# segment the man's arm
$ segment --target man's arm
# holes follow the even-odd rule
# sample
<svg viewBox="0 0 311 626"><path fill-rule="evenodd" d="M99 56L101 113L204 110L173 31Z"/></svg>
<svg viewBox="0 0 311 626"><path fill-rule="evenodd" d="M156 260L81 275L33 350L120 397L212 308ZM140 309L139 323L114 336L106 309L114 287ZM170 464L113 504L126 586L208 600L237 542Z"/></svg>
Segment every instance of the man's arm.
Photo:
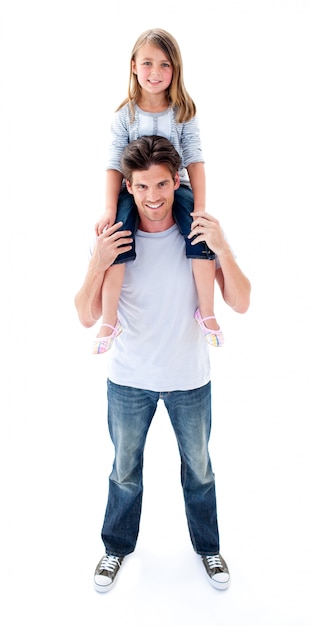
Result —
<svg viewBox="0 0 311 626"><path fill-rule="evenodd" d="M86 327L90 327L94 325L101 316L102 304L102 299L101 295L104 278L106 271L114 261L120 252L120 246L122 246L122 253L130 250L132 245L124 245L132 242L133 240L129 238L131 231L118 231L123 222L118 222L111 227L106 229L104 233L97 237L84 281L81 288L76 295L74 301L81 324Z"/></svg>
<svg viewBox="0 0 311 626"><path fill-rule="evenodd" d="M244 313L248 310L250 303L251 284L238 265L224 236L219 223L214 217L204 212L192 214L194 218L192 225L192 229L189 238L198 235L194 242L205 241L209 247L214 251L219 260L220 268L216 270L216 279L221 290L224 301L235 311L239 313Z"/></svg>

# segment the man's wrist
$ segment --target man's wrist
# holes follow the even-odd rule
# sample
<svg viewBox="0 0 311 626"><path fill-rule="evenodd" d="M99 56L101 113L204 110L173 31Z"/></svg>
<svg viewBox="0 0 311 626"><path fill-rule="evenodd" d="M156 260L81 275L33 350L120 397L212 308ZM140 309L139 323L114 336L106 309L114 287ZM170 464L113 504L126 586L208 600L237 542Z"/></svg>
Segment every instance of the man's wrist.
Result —
<svg viewBox="0 0 311 626"><path fill-rule="evenodd" d="M222 246L219 250L213 249L219 260L221 259L225 259L231 257L232 257L232 253L228 244L225 243L223 247Z"/></svg>

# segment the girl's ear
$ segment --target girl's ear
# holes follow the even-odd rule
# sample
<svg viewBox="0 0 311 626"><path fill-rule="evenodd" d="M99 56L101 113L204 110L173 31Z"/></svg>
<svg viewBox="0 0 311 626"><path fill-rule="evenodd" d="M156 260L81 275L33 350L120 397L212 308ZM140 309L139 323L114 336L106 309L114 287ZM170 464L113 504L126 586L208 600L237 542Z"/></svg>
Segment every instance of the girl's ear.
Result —
<svg viewBox="0 0 311 626"><path fill-rule="evenodd" d="M132 63L132 72L135 74L137 74L136 64L135 60L132 60L131 65Z"/></svg>

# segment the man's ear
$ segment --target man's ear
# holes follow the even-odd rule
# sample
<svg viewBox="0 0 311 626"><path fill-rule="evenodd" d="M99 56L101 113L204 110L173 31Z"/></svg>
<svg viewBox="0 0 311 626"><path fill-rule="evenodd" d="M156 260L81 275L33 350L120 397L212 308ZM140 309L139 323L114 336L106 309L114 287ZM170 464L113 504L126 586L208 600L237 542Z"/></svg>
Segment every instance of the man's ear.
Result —
<svg viewBox="0 0 311 626"><path fill-rule="evenodd" d="M174 190L178 189L180 186L180 177L178 171L175 175L174 180Z"/></svg>
<svg viewBox="0 0 311 626"><path fill-rule="evenodd" d="M128 180L124 181L126 182L127 191L131 194L133 195L133 193L130 181Z"/></svg>

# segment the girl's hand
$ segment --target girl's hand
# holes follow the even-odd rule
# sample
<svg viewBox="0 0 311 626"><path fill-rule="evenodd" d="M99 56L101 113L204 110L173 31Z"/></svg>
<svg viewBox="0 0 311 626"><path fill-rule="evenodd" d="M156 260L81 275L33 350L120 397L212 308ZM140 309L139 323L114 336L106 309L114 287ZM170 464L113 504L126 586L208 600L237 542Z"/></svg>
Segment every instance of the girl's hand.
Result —
<svg viewBox="0 0 311 626"><path fill-rule="evenodd" d="M96 236L98 236L102 234L105 229L111 226L115 223L116 213L117 212L110 209L106 209L105 211L96 223L95 226L95 230Z"/></svg>

